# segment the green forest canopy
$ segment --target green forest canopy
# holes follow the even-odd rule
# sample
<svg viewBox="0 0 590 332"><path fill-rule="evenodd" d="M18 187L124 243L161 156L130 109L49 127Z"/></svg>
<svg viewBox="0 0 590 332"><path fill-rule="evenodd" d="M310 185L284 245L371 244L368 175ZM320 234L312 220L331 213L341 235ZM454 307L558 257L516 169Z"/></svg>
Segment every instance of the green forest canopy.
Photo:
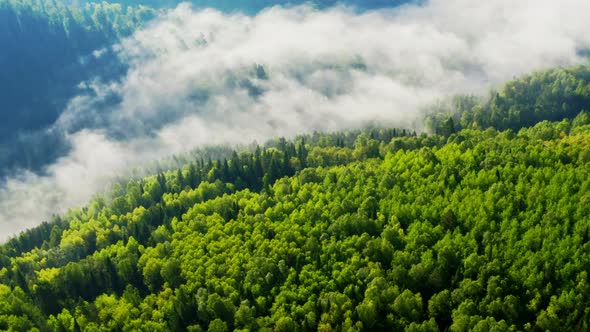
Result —
<svg viewBox="0 0 590 332"><path fill-rule="evenodd" d="M433 135L418 135L398 129L382 129L303 136L291 141L279 139L249 151L233 151L223 159L194 160L183 167L114 187L108 198L101 196L85 207L25 232L0 247L0 328L16 330L94 331L103 330L187 330L191 331L264 330L290 331L331 330L487 331L492 330L589 330L590 295L588 268L590 264L590 115L582 110L589 105L587 66L536 73L506 84L491 100L483 103L465 96L455 109L428 118Z"/></svg>

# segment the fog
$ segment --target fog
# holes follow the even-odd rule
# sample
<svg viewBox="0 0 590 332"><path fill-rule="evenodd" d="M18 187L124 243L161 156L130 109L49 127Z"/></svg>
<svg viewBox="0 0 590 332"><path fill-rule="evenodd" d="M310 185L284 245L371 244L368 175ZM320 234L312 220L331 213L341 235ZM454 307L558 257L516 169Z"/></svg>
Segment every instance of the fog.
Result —
<svg viewBox="0 0 590 332"><path fill-rule="evenodd" d="M420 110L437 100L458 93L484 94L492 87L521 74L546 68L571 65L585 61L581 54L590 47L586 13L590 11L590 2L585 0L535 1L492 0L480 2L465 0L431 0L421 4L359 13L345 6L319 11L308 6L268 8L255 16L227 14L212 10L195 10L185 3L167 12L155 22L113 47L130 68L125 77L113 82L83 81L84 93L74 98L52 129L63 131L73 149L39 175L23 170L6 179L6 184L0 190L0 240L48 219L52 215L86 203L96 193L104 190L115 176L142 163L189 151L202 145L247 143L279 136L290 137L301 133L355 128L370 123L408 127L419 126ZM100 57L103 52L98 49L94 56Z"/></svg>

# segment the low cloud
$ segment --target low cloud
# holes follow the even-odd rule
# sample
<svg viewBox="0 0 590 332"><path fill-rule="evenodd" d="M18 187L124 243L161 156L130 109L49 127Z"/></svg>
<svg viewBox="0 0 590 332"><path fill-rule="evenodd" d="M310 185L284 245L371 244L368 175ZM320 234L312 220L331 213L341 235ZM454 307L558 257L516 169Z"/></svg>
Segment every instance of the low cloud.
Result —
<svg viewBox="0 0 590 332"><path fill-rule="evenodd" d="M124 78L115 82L84 82L84 86L89 93L74 98L53 129L65 132L73 150L48 168L43 175L22 172L7 180L0 192L0 240L26 228L34 226L54 214L85 203L96 193L104 189L115 176L140 163L187 151L206 144L229 143L247 143L276 136L291 136L304 132L353 128L371 122L401 126L415 126L419 110L438 99L457 93L485 93L487 89L520 74L551 67L575 64L585 61L581 54L590 47L586 13L590 11L590 2L583 0L550 0L525 1L493 0L481 2L466 0L432 0L422 4L358 13L349 8L341 7L320 11L304 6L290 8L272 7L255 16L222 13L212 10L195 11L187 4L180 5L115 47L115 52L131 67Z"/></svg>

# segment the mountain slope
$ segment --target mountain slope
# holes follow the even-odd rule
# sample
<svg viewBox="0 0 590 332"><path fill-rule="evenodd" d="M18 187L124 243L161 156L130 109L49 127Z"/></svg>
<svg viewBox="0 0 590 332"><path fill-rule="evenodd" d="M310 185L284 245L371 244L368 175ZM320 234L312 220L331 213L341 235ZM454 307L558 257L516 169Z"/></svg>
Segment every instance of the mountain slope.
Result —
<svg viewBox="0 0 590 332"><path fill-rule="evenodd" d="M99 196L89 205L30 230L0 246L0 328L16 330L204 330L331 330L507 330L588 330L588 296L590 168L590 118L588 111L587 66L538 72L509 82L488 100L460 96L425 119L431 135L411 133L404 129L374 129L302 136L292 141L278 139L249 150L209 149L182 167L116 185L107 196Z"/></svg>
<svg viewBox="0 0 590 332"><path fill-rule="evenodd" d="M249 329L304 330L337 328L369 330L390 329L436 330L450 327L454 330L525 329L587 329L587 282L589 213L587 201L590 190L590 135L582 113L574 122L542 123L517 133L467 130L448 136L397 137L399 131L375 131L353 136L323 135L307 143L278 141L274 147L236 155L227 162L202 162L139 182L131 181L110 204L101 199L70 215L68 224L55 224L43 246L28 253L15 251L0 273L3 304L0 319L3 328L96 329L200 330ZM345 146L355 136L354 147Z"/></svg>

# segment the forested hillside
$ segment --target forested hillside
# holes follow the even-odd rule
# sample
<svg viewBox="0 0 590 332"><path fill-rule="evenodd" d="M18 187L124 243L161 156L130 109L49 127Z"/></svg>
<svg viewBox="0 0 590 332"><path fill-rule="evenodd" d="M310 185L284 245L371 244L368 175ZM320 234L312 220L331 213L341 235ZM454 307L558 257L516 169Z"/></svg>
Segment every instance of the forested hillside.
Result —
<svg viewBox="0 0 590 332"><path fill-rule="evenodd" d="M590 109L590 65L582 65L569 68L558 68L534 73L509 81L497 90L491 92L489 98L485 99L473 96L457 96L452 98L451 102L433 106L431 113L425 120L427 132L447 135L458 129L477 129L493 127L499 130L509 129L516 131L523 127L532 126L541 121L558 121L568 118L572 119L581 111Z"/></svg>
<svg viewBox="0 0 590 332"><path fill-rule="evenodd" d="M193 160L181 168L115 186L110 194L13 239L0 247L0 328L16 330L94 331L99 330L200 331L255 330L300 331L361 330L457 331L552 330L589 330L590 298L588 271L590 260L590 117L587 111L587 66L533 74L508 83L488 102L466 97L449 111L430 118L431 136L399 129L378 129L302 136L292 141L278 139L248 151L218 152L227 158Z"/></svg>
<svg viewBox="0 0 590 332"><path fill-rule="evenodd" d="M81 91L80 83L92 79L112 79L117 77L125 70L125 66L107 47L129 34L154 17L155 11L144 6L124 7L118 4L98 3L88 3L80 7L66 5L59 1L18 1L0 0L0 98L2 105L0 109L0 176L7 167L16 166L37 169L63 149L58 133L37 132L53 123L66 107L68 101ZM27 149L33 145L37 148Z"/></svg>

